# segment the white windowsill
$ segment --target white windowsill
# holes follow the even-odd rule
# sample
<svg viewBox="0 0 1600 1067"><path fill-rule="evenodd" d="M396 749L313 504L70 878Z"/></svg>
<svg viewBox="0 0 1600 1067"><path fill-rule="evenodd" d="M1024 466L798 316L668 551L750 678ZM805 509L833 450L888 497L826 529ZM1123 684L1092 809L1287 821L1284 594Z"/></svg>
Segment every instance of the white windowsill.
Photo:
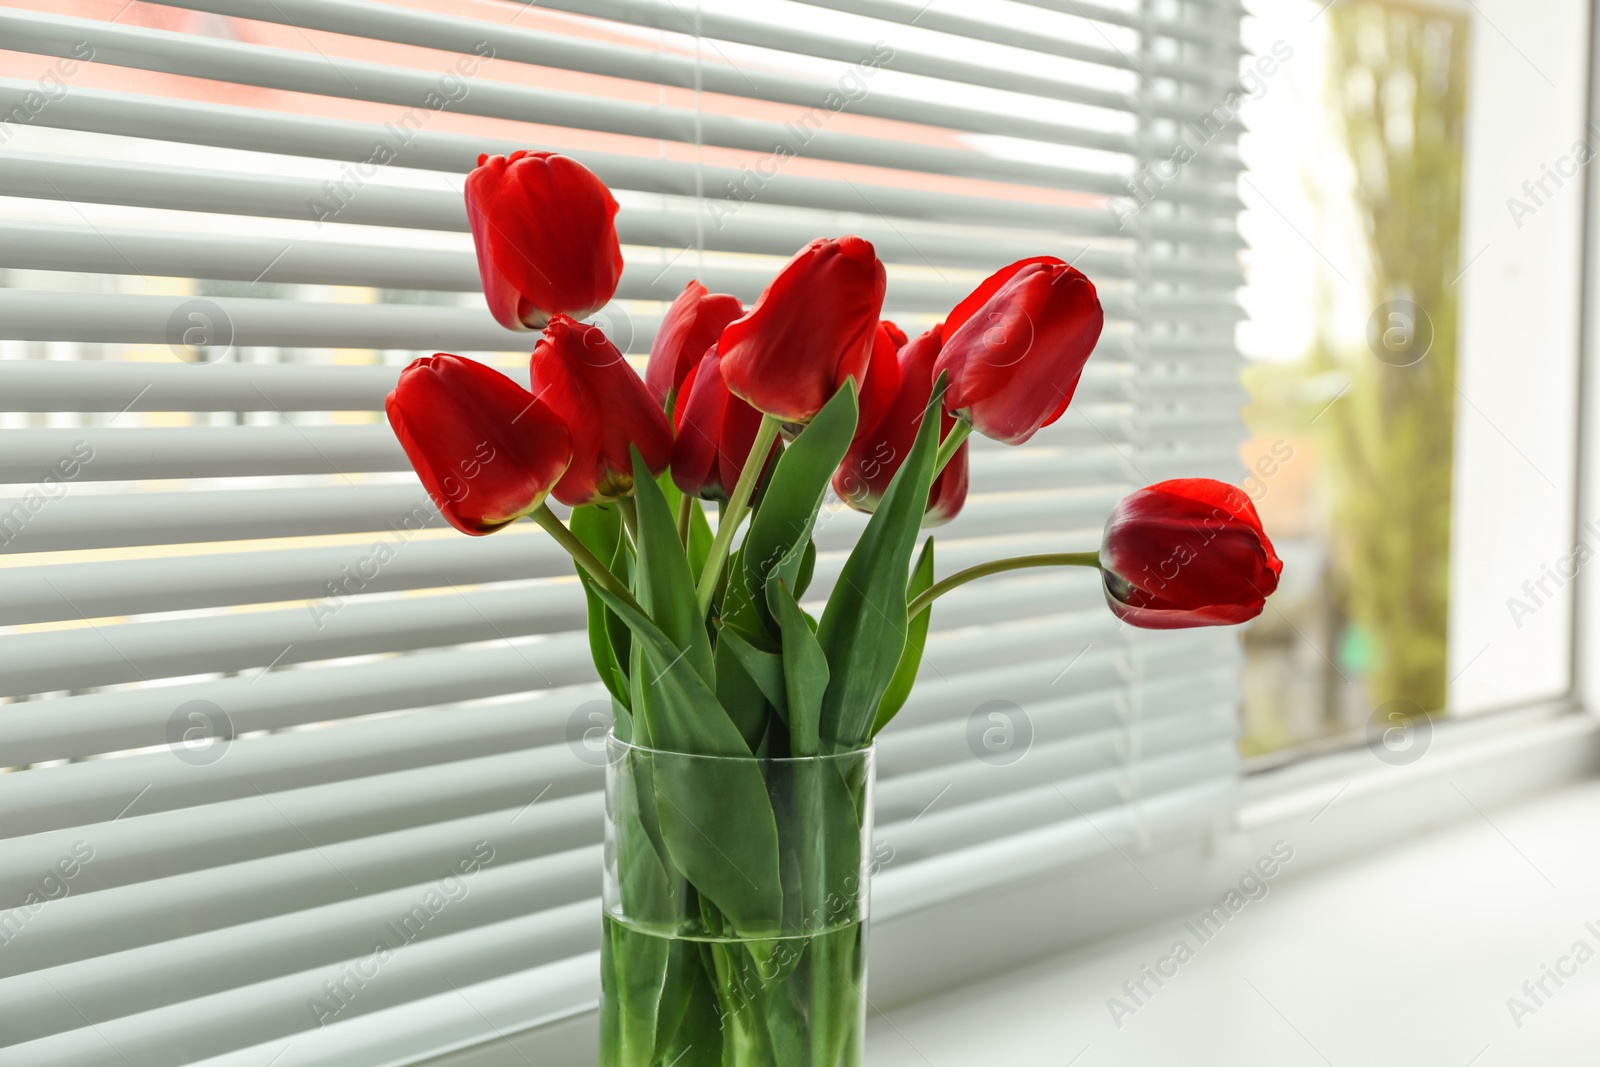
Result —
<svg viewBox="0 0 1600 1067"><path fill-rule="evenodd" d="M1187 1067L1288 1067L1543 1064L1554 1066L1594 1062L1595 1022L1600 1015L1600 955L1582 965L1564 959L1579 939L1600 954L1600 852L1591 847L1600 818L1600 784L1591 780L1506 810L1485 811L1435 834L1309 878L1283 874L1203 942L1186 923L1205 906L1128 936L892 1012L874 1023L870 1037L871 1067L935 1067L1000 1062L1012 1067L1097 1067L1102 1064L1183 1064ZM1146 977L1137 1003L1122 987L1171 952L1180 939L1194 952L1160 988ZM1576 973L1559 988L1548 978L1540 1006L1521 989L1556 964ZM1534 1010L1513 1017L1507 1002L1513 996ZM1113 1020L1110 997L1126 1005Z"/></svg>

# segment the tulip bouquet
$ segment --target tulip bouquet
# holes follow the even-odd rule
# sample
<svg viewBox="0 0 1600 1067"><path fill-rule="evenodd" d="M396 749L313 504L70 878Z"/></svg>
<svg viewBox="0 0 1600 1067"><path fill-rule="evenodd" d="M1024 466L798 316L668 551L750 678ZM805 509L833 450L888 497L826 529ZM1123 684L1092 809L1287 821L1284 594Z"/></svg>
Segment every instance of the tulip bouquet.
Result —
<svg viewBox="0 0 1600 1067"><path fill-rule="evenodd" d="M587 601L590 650L616 711L608 748L601 1062L609 1067L838 1067L860 1063L873 740L904 705L918 672L935 599L979 577L1027 567L1080 566L1099 570L1110 609L1132 626L1162 628L1239 623L1259 614L1282 569L1249 501L1238 489L1202 478L1164 482L1128 496L1112 514L1101 550L998 560L935 580L933 538L918 549L919 530L954 518L967 496L969 434L1019 445L1064 414L1103 325L1095 287L1080 271L1052 256L1015 262L989 277L943 320L912 339L881 317L886 270L864 239L816 239L790 260L752 307L692 282L665 313L642 378L600 328L580 322L612 298L622 269L613 197L593 173L561 154L523 153L479 160L465 193L489 308L507 328L542 331L532 350L527 389L484 364L443 353L414 362L387 401L389 419L424 486L452 526L478 536L530 516L572 555ZM830 492L870 517L819 613L804 607L816 560L814 533ZM547 505L549 495L572 509L565 521Z"/></svg>

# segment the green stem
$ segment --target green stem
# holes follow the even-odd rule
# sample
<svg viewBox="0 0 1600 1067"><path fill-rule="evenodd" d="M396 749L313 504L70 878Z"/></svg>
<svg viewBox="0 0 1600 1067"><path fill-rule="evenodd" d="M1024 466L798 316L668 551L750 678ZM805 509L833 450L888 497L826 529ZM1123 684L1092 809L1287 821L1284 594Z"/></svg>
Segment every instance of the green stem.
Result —
<svg viewBox="0 0 1600 1067"><path fill-rule="evenodd" d="M619 497L616 503L629 534L634 543L638 544L638 529L637 506L634 497L630 496Z"/></svg>
<svg viewBox="0 0 1600 1067"><path fill-rule="evenodd" d="M642 614L646 614L626 587L616 577L577 537L545 503L529 516L553 537L596 582Z"/></svg>
<svg viewBox="0 0 1600 1067"><path fill-rule="evenodd" d="M1019 569L1061 566L1075 566L1099 568L1098 552L1058 553L1022 556L992 561L958 572L937 583L914 599L908 606L908 617L913 619L932 604L938 597L972 581L991 575Z"/></svg>
<svg viewBox="0 0 1600 1067"><path fill-rule="evenodd" d="M956 423L942 442L936 455L934 475L935 479L954 456L961 445L973 431L973 424L966 417L958 417Z"/></svg>
<svg viewBox="0 0 1600 1067"><path fill-rule="evenodd" d="M682 544L687 547L690 540L692 521L692 510L698 503L698 499L691 494L685 493L681 495L677 518L678 533Z"/></svg>
<svg viewBox="0 0 1600 1067"><path fill-rule="evenodd" d="M779 433L782 422L772 415L764 414L753 445L746 459L737 484L726 508L721 510L718 527L697 587L698 608L702 617L707 612L717 587L723 566L729 553L733 536L748 511L748 505L764 466L766 457Z"/></svg>

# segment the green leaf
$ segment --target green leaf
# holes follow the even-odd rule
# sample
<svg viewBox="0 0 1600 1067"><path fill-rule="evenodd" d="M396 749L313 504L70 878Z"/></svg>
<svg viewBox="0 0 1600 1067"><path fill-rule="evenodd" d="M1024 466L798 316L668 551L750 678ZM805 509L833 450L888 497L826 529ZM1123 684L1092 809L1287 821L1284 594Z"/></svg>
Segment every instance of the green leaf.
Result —
<svg viewBox="0 0 1600 1067"><path fill-rule="evenodd" d="M909 634L905 593L912 554L931 487L940 420L938 410L943 392L941 377L912 448L846 562L821 619L817 637L828 658L832 679L824 699L821 726L823 740L836 752L866 745L882 699L896 670Z"/></svg>
<svg viewBox="0 0 1600 1067"><path fill-rule="evenodd" d="M772 705L787 722L787 696L782 656L755 648L731 626L724 626L719 631L718 652L720 656L725 646L746 675L758 687L766 700Z"/></svg>
<svg viewBox="0 0 1600 1067"><path fill-rule="evenodd" d="M637 515L637 570L636 595L643 608L677 650L709 686L715 686L715 670L710 639L696 600L694 579L677 532L675 519L660 489L636 449L631 449L634 468Z"/></svg>
<svg viewBox="0 0 1600 1067"><path fill-rule="evenodd" d="M574 535L601 560L608 561L613 559L623 535L623 523L619 509L613 504L595 504L573 508L568 524Z"/></svg>
<svg viewBox="0 0 1600 1067"><path fill-rule="evenodd" d="M640 649L640 664L634 680L636 713L647 725L653 747L673 753L733 758L715 759L654 758L653 775L660 829L670 860L729 920L741 936L769 936L781 924L782 906L776 823L764 778L742 734L699 674L656 624L606 589L596 591L629 626Z"/></svg>
<svg viewBox="0 0 1600 1067"><path fill-rule="evenodd" d="M774 572L793 590L816 519L832 477L848 449L856 425L857 407L854 380L848 380L782 454L772 472L770 484L741 547L738 578L729 582L722 614L746 633L777 629L765 605L765 582Z"/></svg>
<svg viewBox="0 0 1600 1067"><path fill-rule="evenodd" d="M703 571L714 537L700 500L692 498L690 532L688 551L691 568L697 580Z"/></svg>
<svg viewBox="0 0 1600 1067"><path fill-rule="evenodd" d="M622 912L632 920L646 924L670 925L677 913L673 883L662 855L663 843L660 839L655 812L641 806L643 800L654 799L650 760L638 752L628 752L613 776L615 845Z"/></svg>
<svg viewBox="0 0 1600 1067"><path fill-rule="evenodd" d="M858 925L843 928L811 939L807 951L807 965L811 1003L812 1063L818 1067L859 1061L846 1047L858 1036L860 984L865 981L862 958L866 950L863 927Z"/></svg>
<svg viewBox="0 0 1600 1067"><path fill-rule="evenodd" d="M664 938L643 936L614 921L607 921L603 932L601 965L603 991L602 1062L618 1064L650 1064L654 1053L660 1000L668 967L670 942Z"/></svg>
<svg viewBox="0 0 1600 1067"><path fill-rule="evenodd" d="M594 593L593 580L581 567L575 565L585 595L587 607L587 630L592 656L603 683L624 710L630 707L627 672L624 664L628 661L630 638L627 630ZM613 505L589 505L573 509L569 526L578 539L626 584L629 580L629 563L620 512Z"/></svg>
<svg viewBox="0 0 1600 1067"><path fill-rule="evenodd" d="M813 578L817 554L815 539L808 539L794 585L794 595L797 601L802 598L809 587Z"/></svg>
<svg viewBox="0 0 1600 1067"><path fill-rule="evenodd" d="M896 670L879 705L872 729L873 738L887 725L904 705L912 690L920 668L932 613L931 606L909 622L909 633ZM913 571L906 593L907 605L932 586L934 579L934 542L931 536L926 541Z"/></svg>
<svg viewBox="0 0 1600 1067"><path fill-rule="evenodd" d="M790 754L795 757L816 756L819 751L819 720L823 698L829 682L829 669L826 657L793 596L783 581L775 576L768 583L768 602L779 621L782 638L782 674L784 679L790 737Z"/></svg>
<svg viewBox="0 0 1600 1067"><path fill-rule="evenodd" d="M767 687L770 680L764 676L753 675L727 637L736 631L730 628L722 628L715 653L717 698L740 732L752 752L761 755L758 749L767 733L769 724L769 709L784 713L772 705ZM776 654L760 653L776 660ZM781 695L781 680L778 689Z"/></svg>
<svg viewBox="0 0 1600 1067"><path fill-rule="evenodd" d="M774 715L785 713L771 702L770 680L760 666L748 668L737 650L727 640L728 634L737 634L752 649L770 655L777 662L776 642L767 638L753 612L746 612L746 621L757 628L756 634L740 630L725 615L718 619L718 640L715 653L717 680L716 689L717 697L739 728L753 752L765 756L760 747L768 742L769 728ZM736 550L722 574L725 589L729 574L738 572L740 554ZM782 693L781 678L773 691ZM751 674L751 669L762 672L759 676ZM766 648L770 643L773 652Z"/></svg>
<svg viewBox="0 0 1600 1067"><path fill-rule="evenodd" d="M587 631L592 657L603 684L625 711L630 707L627 676L620 663L608 625L609 610L594 592L592 579L580 569L578 575L585 594L587 609Z"/></svg>
<svg viewBox="0 0 1600 1067"><path fill-rule="evenodd" d="M671 942L667 987L664 991L658 1031L661 1035L655 1057L647 1062L675 1067L723 1067L723 1043L721 1022L716 994L703 962L703 943L679 939Z"/></svg>

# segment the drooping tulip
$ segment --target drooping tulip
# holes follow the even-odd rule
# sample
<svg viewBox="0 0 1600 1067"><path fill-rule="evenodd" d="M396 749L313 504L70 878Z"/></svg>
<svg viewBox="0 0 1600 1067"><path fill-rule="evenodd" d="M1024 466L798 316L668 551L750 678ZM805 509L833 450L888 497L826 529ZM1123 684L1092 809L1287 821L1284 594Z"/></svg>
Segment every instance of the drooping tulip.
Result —
<svg viewBox="0 0 1600 1067"><path fill-rule="evenodd" d="M651 397L643 381L599 327L579 323L559 313L550 320L529 361L532 391L565 421L572 440L572 463L552 491L557 499L572 506L609 501L633 492L633 471L630 446L636 447L653 474L666 468L672 451L672 434L663 411Z"/></svg>
<svg viewBox="0 0 1600 1067"><path fill-rule="evenodd" d="M1139 490L1120 501L1108 521L1099 555L1108 605L1117 616L1135 626L1148 629L1167 629L1242 623L1260 615L1267 597L1276 590L1282 566L1248 496L1239 488L1211 479L1171 479Z"/></svg>
<svg viewBox="0 0 1600 1067"><path fill-rule="evenodd" d="M726 294L712 294L699 281L691 281L673 303L664 317L651 349L645 376L646 383L658 404L664 404L674 389L680 389L684 380L697 366L706 353L717 341L725 327L745 312L739 298Z"/></svg>
<svg viewBox="0 0 1600 1067"><path fill-rule="evenodd" d="M944 346L934 372L949 374L946 409L966 415L978 432L1007 444L1023 444L1040 428L1050 425L1064 413L1103 328L1103 313L1094 285L1079 271L1055 257L1038 257L1014 263L991 276L955 309L943 328Z"/></svg>
<svg viewBox="0 0 1600 1067"><path fill-rule="evenodd" d="M682 492L708 499L728 499L734 490L756 438L762 418L761 413L728 391L722 377L720 357L714 345L683 381L676 404L676 431L671 466L674 482ZM780 447L774 441L767 459L769 463Z"/></svg>
<svg viewBox="0 0 1600 1067"><path fill-rule="evenodd" d="M507 376L476 361L444 353L419 358L402 371L395 389L387 397L386 410L389 422L431 499L452 526L468 534L486 535L537 509L568 467L572 457L570 436L562 420L544 403Z"/></svg>
<svg viewBox="0 0 1600 1067"><path fill-rule="evenodd" d="M465 195L468 219L474 237L484 294L495 320L513 330L541 329L556 313L582 319L600 309L614 296L624 266L614 220L619 205L599 178L577 161L558 153L517 151L506 157L484 155L466 180Z"/></svg>
<svg viewBox="0 0 1600 1067"><path fill-rule="evenodd" d="M788 422L807 423L851 376L861 385L875 337L885 289L886 273L871 244L857 236L814 240L791 259L747 314L727 326L719 342L723 376L730 390L761 411Z"/></svg>
<svg viewBox="0 0 1600 1067"><path fill-rule="evenodd" d="M933 370L940 348L938 326L908 343L899 353L900 389L886 411L865 435L858 434L832 481L836 493L853 509L874 512L893 477L909 454L927 408L935 380ZM968 486L968 444L963 442L933 483L922 526L938 526L955 517L964 505ZM947 435L957 420L941 409L941 436Z"/></svg>

